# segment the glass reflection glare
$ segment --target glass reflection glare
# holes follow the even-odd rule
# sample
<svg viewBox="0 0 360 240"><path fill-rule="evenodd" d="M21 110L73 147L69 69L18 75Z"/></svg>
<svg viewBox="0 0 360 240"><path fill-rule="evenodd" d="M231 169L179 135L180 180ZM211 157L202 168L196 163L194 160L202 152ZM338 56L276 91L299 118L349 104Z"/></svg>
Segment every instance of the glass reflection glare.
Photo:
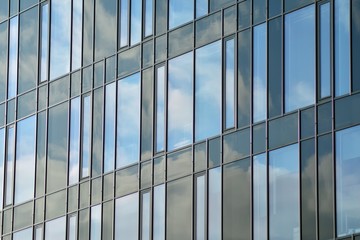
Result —
<svg viewBox="0 0 360 240"><path fill-rule="evenodd" d="M225 55L226 53L225 62L225 128L229 128L234 127L235 123L235 99L236 101L235 94L235 53L234 38L229 40L225 42L226 48L226 50Z"/></svg>
<svg viewBox="0 0 360 240"><path fill-rule="evenodd" d="M164 66L157 68L156 83L156 153L165 149L165 66Z"/></svg>
<svg viewBox="0 0 360 240"><path fill-rule="evenodd" d="M108 172L114 169L115 153L115 129L116 99L116 84L115 82L106 86L105 99L105 115L104 138L104 173Z"/></svg>
<svg viewBox="0 0 360 240"><path fill-rule="evenodd" d="M11 19L10 20L10 27L9 48L9 55L8 80L8 99L15 97L17 90L18 67L18 18L17 16Z"/></svg>

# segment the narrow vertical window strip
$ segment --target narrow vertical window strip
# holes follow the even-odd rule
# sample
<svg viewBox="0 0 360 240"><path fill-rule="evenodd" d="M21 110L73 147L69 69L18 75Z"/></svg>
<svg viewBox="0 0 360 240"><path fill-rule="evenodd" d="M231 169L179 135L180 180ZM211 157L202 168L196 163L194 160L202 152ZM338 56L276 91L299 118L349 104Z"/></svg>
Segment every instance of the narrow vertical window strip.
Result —
<svg viewBox="0 0 360 240"><path fill-rule="evenodd" d="M4 191L3 191L4 173L4 166L5 160L4 162L5 154L5 128L1 128L3 129L0 129L0 210L4 209L3 208L3 197Z"/></svg>
<svg viewBox="0 0 360 240"><path fill-rule="evenodd" d="M40 29L41 33L41 38L40 55L40 82L46 81L48 78L48 49L49 29L49 5L47 2L41 6L41 25Z"/></svg>
<svg viewBox="0 0 360 240"><path fill-rule="evenodd" d="M226 129L234 127L235 123L235 52L234 39L231 39L226 41L225 46L226 47L225 52L226 55L225 60L225 127Z"/></svg>
<svg viewBox="0 0 360 240"><path fill-rule="evenodd" d="M115 82L106 86L105 107L105 122L104 139L105 137L104 144L104 173L108 172L114 169L115 155L115 129L116 99L116 84Z"/></svg>
<svg viewBox="0 0 360 240"><path fill-rule="evenodd" d="M153 0L146 0L145 11L145 32L144 36L146 37L152 35L153 33Z"/></svg>
<svg viewBox="0 0 360 240"><path fill-rule="evenodd" d="M320 98L330 97L331 93L331 86L330 82L331 80L330 76L331 72L330 68L331 60L330 49L331 51L330 42L331 37L330 32L330 2L320 5L320 34L319 40L320 46L320 65L319 63L320 71Z"/></svg>
<svg viewBox="0 0 360 240"><path fill-rule="evenodd" d="M12 126L8 128L7 145L6 167L6 180L5 205L7 205L12 204L13 198L13 185L14 165L14 157L15 145L15 128L16 127Z"/></svg>
<svg viewBox="0 0 360 240"><path fill-rule="evenodd" d="M151 213L150 215L151 210L150 203L150 192L146 192L142 194L142 200L141 198L142 204L142 209L141 216L142 214L141 223L141 240L150 240L150 231L151 233L150 224L150 219Z"/></svg>
<svg viewBox="0 0 360 240"><path fill-rule="evenodd" d="M72 25L73 23L72 30L72 71L81 67L82 47L82 31L83 5L81 0L74 0L73 3L73 9L72 16L73 20Z"/></svg>
<svg viewBox="0 0 360 240"><path fill-rule="evenodd" d="M208 210L208 240L214 240L221 239L222 235L221 225L222 211L222 203L221 199L222 193L222 180L221 167L217 167L209 170L208 185L209 183L208 190L208 205L209 203Z"/></svg>
<svg viewBox="0 0 360 240"><path fill-rule="evenodd" d="M10 28L9 49L9 60L8 79L8 99L15 97L17 92L17 88L18 68L18 18L17 16L11 19L10 20Z"/></svg>
<svg viewBox="0 0 360 240"><path fill-rule="evenodd" d="M120 37L119 42L120 40L120 48L125 46L128 45L128 23L128 5L130 0L120 0L120 22L119 24L120 28Z"/></svg>
<svg viewBox="0 0 360 240"><path fill-rule="evenodd" d="M82 127L82 147L81 172L81 176L82 178L87 177L89 176L90 168L90 161L91 139L91 97L92 96L88 95L83 98L83 106Z"/></svg>
<svg viewBox="0 0 360 240"><path fill-rule="evenodd" d="M205 177L206 176L203 175L196 177L196 239L199 240L205 240L206 234L205 236L206 222L206 214L205 216L206 209L206 205L205 194L206 190L205 185Z"/></svg>
<svg viewBox="0 0 360 240"><path fill-rule="evenodd" d="M157 69L156 82L156 152L159 152L164 150L165 142L165 90L165 66L162 66Z"/></svg>
<svg viewBox="0 0 360 240"><path fill-rule="evenodd" d="M71 100L70 125L70 142L69 165L69 185L71 185L78 182L79 180L79 169L80 137L80 97L78 97Z"/></svg>

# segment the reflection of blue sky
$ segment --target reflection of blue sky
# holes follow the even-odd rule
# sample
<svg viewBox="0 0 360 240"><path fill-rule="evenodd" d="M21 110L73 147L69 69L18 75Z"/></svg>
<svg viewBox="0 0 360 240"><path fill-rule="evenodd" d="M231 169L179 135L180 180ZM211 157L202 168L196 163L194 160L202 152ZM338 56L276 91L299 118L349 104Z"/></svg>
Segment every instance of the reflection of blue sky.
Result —
<svg viewBox="0 0 360 240"><path fill-rule="evenodd" d="M208 187L209 194L208 198L209 204L208 208L209 210L208 216L209 220L209 227L208 225L209 232L208 239L211 240L221 239L221 223L222 215L221 196L222 198L221 191L221 185L222 183L221 178L222 176L221 171L221 167L217 167L210 170L209 171L209 176L208 180L209 184L209 189Z"/></svg>
<svg viewBox="0 0 360 240"><path fill-rule="evenodd" d="M275 150L269 153L269 204L270 238L273 239L285 240L290 239L300 239L300 230L299 215L300 211L299 194L299 173L298 144L294 144L286 147Z"/></svg>
<svg viewBox="0 0 360 240"><path fill-rule="evenodd" d="M145 37L151 35L153 31L153 0L146 0L145 11L145 26L144 35Z"/></svg>
<svg viewBox="0 0 360 240"><path fill-rule="evenodd" d="M133 193L135 194L128 195L124 197L117 199L115 205L115 239L120 240L137 240L138 238L138 193Z"/></svg>
<svg viewBox="0 0 360 240"><path fill-rule="evenodd" d="M153 239L162 240L166 239L165 238L165 186L166 185L162 184L155 187L154 186L153 195Z"/></svg>
<svg viewBox="0 0 360 240"><path fill-rule="evenodd" d="M64 240L66 236L66 217L62 217L57 219L56 219L45 223L45 238L43 239L60 240Z"/></svg>
<svg viewBox="0 0 360 240"><path fill-rule="evenodd" d="M9 50L9 65L8 72L9 70L8 79L8 98L12 98L16 95L17 85L17 80L18 74L17 76L18 68L18 18L17 16L11 19L10 20L10 29Z"/></svg>
<svg viewBox="0 0 360 240"><path fill-rule="evenodd" d="M5 129L3 128L1 129L0 130L0 210L2 210L3 202L3 188L4 170L4 162L5 144Z"/></svg>
<svg viewBox="0 0 360 240"><path fill-rule="evenodd" d="M13 234L13 238L11 239L16 240L32 239L32 227L25 229L17 232Z"/></svg>
<svg viewBox="0 0 360 240"><path fill-rule="evenodd" d="M50 50L50 80L54 79L69 72L70 70L70 50L71 10L71 0L52 0L51 3L51 27Z"/></svg>
<svg viewBox="0 0 360 240"><path fill-rule="evenodd" d="M48 33L49 21L49 3L45 4L41 7L41 27L40 25L41 31L40 54L40 81L44 81L47 80L48 70L48 39L49 31ZM81 1L76 1L79 2Z"/></svg>
<svg viewBox="0 0 360 240"><path fill-rule="evenodd" d="M15 131L14 126L12 126L8 128L7 139L7 146L6 167L6 177L5 181L6 185L5 191L6 189L5 196L5 204L12 204L12 196L13 180L14 168L13 168L15 153L14 155L15 143Z"/></svg>
<svg viewBox="0 0 360 240"><path fill-rule="evenodd" d="M105 114L104 147L104 172L112 171L114 167L115 155L115 119L116 109L115 105L116 101L116 84L115 82L106 86L105 99Z"/></svg>
<svg viewBox="0 0 360 240"><path fill-rule="evenodd" d="M165 66L163 66L157 69L156 90L156 151L160 151L164 150L165 146L165 114Z"/></svg>
<svg viewBox="0 0 360 240"><path fill-rule="evenodd" d="M140 42L141 40L141 36L142 28L141 30L142 16L142 1L136 1L132 0L131 3L131 45L133 45Z"/></svg>
<svg viewBox="0 0 360 240"><path fill-rule="evenodd" d="M138 161L139 157L140 137L140 73L137 73L119 81L118 82L118 101L117 124L117 148L116 167L118 168Z"/></svg>
<svg viewBox="0 0 360 240"><path fill-rule="evenodd" d="M37 117L33 116L18 122L17 127L16 149L15 188L15 204L16 204L32 199L34 195L34 187L35 165L35 154L36 124L36 118Z"/></svg>
<svg viewBox="0 0 360 240"><path fill-rule="evenodd" d="M120 35L120 47L126 46L128 43L128 8L129 0L120 0L120 25L120 31L119 29Z"/></svg>
<svg viewBox="0 0 360 240"><path fill-rule="evenodd" d="M226 120L225 127L228 128L233 127L235 123L235 68L235 64L234 39L233 39L226 41L226 52L225 75L226 73L225 80L225 114L225 122Z"/></svg>
<svg viewBox="0 0 360 240"><path fill-rule="evenodd" d="M222 118L221 109L221 81L222 77L221 41L216 42L196 50L195 75L195 141L198 141L219 134L221 130L221 116Z"/></svg>
<svg viewBox="0 0 360 240"><path fill-rule="evenodd" d="M5 99L6 91L7 71L7 56L8 40L7 42L8 36L8 30L7 23L9 22L5 22L1 24L0 25L0 101L2 101Z"/></svg>
<svg viewBox="0 0 360 240"><path fill-rule="evenodd" d="M181 0L170 0L169 3L169 29L171 29L183 24L192 20L194 15L194 0L185 0L187 1Z"/></svg>
<svg viewBox="0 0 360 240"><path fill-rule="evenodd" d="M358 171L360 167L360 152L358 146L360 139L360 126L349 128L336 133L336 186L337 224L337 232L339 236L360 232L360 212L359 208L360 190L360 177Z"/></svg>
<svg viewBox="0 0 360 240"><path fill-rule="evenodd" d="M331 78L330 76L331 72L330 68L331 64L330 59L331 61L330 50L331 52L330 41L331 37L330 32L330 2L319 5L319 11L320 17L319 21L320 27L320 31L319 35L320 41L320 67L319 72L320 70L321 83L320 85L321 89L320 93L320 97L325 97L330 96L331 87L330 84Z"/></svg>
<svg viewBox="0 0 360 240"><path fill-rule="evenodd" d="M193 118L193 109L192 111L193 99L192 95L193 89L193 69L193 54L190 52L169 61L168 68L169 73L168 74L168 150L172 150L179 147L183 146L192 142L192 134L193 128L192 124Z"/></svg>
<svg viewBox="0 0 360 240"><path fill-rule="evenodd" d="M102 221L101 216L101 205L102 204L91 207L91 227L90 225L91 233L91 239L101 239L101 225Z"/></svg>
<svg viewBox="0 0 360 240"><path fill-rule="evenodd" d="M286 15L285 22L285 111L288 112L314 103L315 97L315 9L314 4Z"/></svg>
<svg viewBox="0 0 360 240"><path fill-rule="evenodd" d="M82 10L83 6L82 5L82 1L73 1L73 11L72 15L73 19L72 18L73 23L72 30L72 71L81 67L82 51L82 16L83 18Z"/></svg>
<svg viewBox="0 0 360 240"><path fill-rule="evenodd" d="M82 131L82 157L81 168L82 166L81 173L81 177L85 177L89 176L90 172L90 165L91 151L90 153L91 145L91 97L92 96L88 95L83 98L83 108Z"/></svg>
<svg viewBox="0 0 360 240"><path fill-rule="evenodd" d="M207 14L208 12L208 1L206 0L196 0L196 18L198 18Z"/></svg>
<svg viewBox="0 0 360 240"><path fill-rule="evenodd" d="M261 121L266 119L267 113L266 102L267 104L267 94L266 83L267 69L266 62L267 56L266 52L267 46L267 32L266 23L254 27L253 32L253 74L253 122Z"/></svg>
<svg viewBox="0 0 360 240"><path fill-rule="evenodd" d="M69 185L76 183L79 179L79 159L80 137L80 97L78 97L71 100L70 125L70 137L69 142L70 140L69 166Z"/></svg>

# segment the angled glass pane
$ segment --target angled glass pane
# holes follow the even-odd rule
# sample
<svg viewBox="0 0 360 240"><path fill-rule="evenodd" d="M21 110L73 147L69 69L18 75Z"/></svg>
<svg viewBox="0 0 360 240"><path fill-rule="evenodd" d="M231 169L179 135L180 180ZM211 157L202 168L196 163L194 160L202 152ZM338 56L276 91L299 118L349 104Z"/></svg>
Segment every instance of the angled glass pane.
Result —
<svg viewBox="0 0 360 240"><path fill-rule="evenodd" d="M10 23L9 50L9 56L8 75L8 99L15 97L17 90L18 67L18 18L17 16L11 19L10 18Z"/></svg>
<svg viewBox="0 0 360 240"><path fill-rule="evenodd" d="M115 206L115 239L120 240L138 240L138 193L133 193L135 194L128 195L124 197L116 199Z"/></svg>
<svg viewBox="0 0 360 240"><path fill-rule="evenodd" d="M116 166L117 168L125 166L135 162L139 161L140 143L140 73L137 73L119 81L118 80L117 125L117 147Z"/></svg>
<svg viewBox="0 0 360 240"><path fill-rule="evenodd" d="M81 165L81 178L89 176L90 172L91 144L91 116L92 118L91 111L91 97L92 96L88 95L83 97L82 122L82 144Z"/></svg>
<svg viewBox="0 0 360 240"><path fill-rule="evenodd" d="M128 15L129 1L131 0L119 0L119 15L120 13L119 21L120 21L118 25L120 28L118 32L119 32L120 36L118 37L119 39L119 44L120 44L119 48L123 47L127 45L128 45L128 39L129 33L128 26L129 24Z"/></svg>
<svg viewBox="0 0 360 240"><path fill-rule="evenodd" d="M221 206L222 200L222 179L222 171L221 167L217 167L210 170L209 169L208 176L208 232L208 240L216 240L221 239L222 235L221 227L222 211L222 204Z"/></svg>
<svg viewBox="0 0 360 240"><path fill-rule="evenodd" d="M153 0L145 0L145 20L144 18L145 23L144 32L144 36L146 37L150 35L152 35L153 31Z"/></svg>
<svg viewBox="0 0 360 240"><path fill-rule="evenodd" d="M58 240L65 240L66 238L66 217L63 217L56 219L45 223L45 239Z"/></svg>
<svg viewBox="0 0 360 240"><path fill-rule="evenodd" d="M358 200L360 196L360 177L357 170L360 166L360 152L357 144L360 142L360 126L353 127L343 130L336 133L336 200L337 233L338 237L360 232L360 210L358 206Z"/></svg>
<svg viewBox="0 0 360 240"><path fill-rule="evenodd" d="M194 17L194 0L185 1L179 0L170 0L169 3L169 29L172 29L187 22L191 21Z"/></svg>
<svg viewBox="0 0 360 240"><path fill-rule="evenodd" d="M142 1L140 1L132 0L130 10L131 8L131 33L130 40L131 45L133 45L140 42L141 41L142 25Z"/></svg>
<svg viewBox="0 0 360 240"><path fill-rule="evenodd" d="M266 23L254 27L253 32L253 123L265 120L267 116L267 27Z"/></svg>
<svg viewBox="0 0 360 240"><path fill-rule="evenodd" d="M150 192L146 192L142 194L141 195L141 240L150 240L150 234L151 230L150 228L151 220L150 216L151 212L150 198Z"/></svg>
<svg viewBox="0 0 360 240"><path fill-rule="evenodd" d="M221 99L221 85L222 74L221 41L216 42L205 46L196 50L195 55L195 140L196 142L218 134L221 132L221 120L222 116L221 111L222 100Z"/></svg>
<svg viewBox="0 0 360 240"><path fill-rule="evenodd" d="M32 240L33 231L32 227L25 229L17 232L13 234L13 238L11 239L16 240Z"/></svg>
<svg viewBox="0 0 360 240"><path fill-rule="evenodd" d="M225 59L225 128L229 128L234 127L235 123L235 100L236 102L235 95L235 46L234 39L231 39L225 42L225 49L226 47L225 54L226 54Z"/></svg>
<svg viewBox="0 0 360 240"><path fill-rule="evenodd" d="M193 76L192 72L193 66L193 54L191 52L170 60L168 64L168 105L167 103L168 110L167 141L168 139L167 147L169 151L191 143L192 141L193 123Z"/></svg>
<svg viewBox="0 0 360 240"><path fill-rule="evenodd" d="M40 82L45 81L48 79L48 54L49 26L49 4L47 3L41 6L41 17L40 36L41 34L40 41L40 76L39 78Z"/></svg>
<svg viewBox="0 0 360 240"><path fill-rule="evenodd" d="M50 50L50 81L65 74L70 71L70 50L71 28L71 0L52 0L51 3L51 17Z"/></svg>
<svg viewBox="0 0 360 240"><path fill-rule="evenodd" d="M285 18L285 112L288 112L313 104L315 100L315 21L315 8L313 4L309 6L286 15ZM305 31L308 34L304 34Z"/></svg>
<svg viewBox="0 0 360 240"><path fill-rule="evenodd" d="M320 30L319 36L320 40L319 39L320 45L320 65L319 63L320 71L320 98L327 97L331 95L331 67L330 69L331 63L331 57L330 53L331 49L331 33L330 6L330 2L325 3L319 6L319 14L320 14L319 18Z"/></svg>
<svg viewBox="0 0 360 240"><path fill-rule="evenodd" d="M4 179L5 171L4 173L5 153L5 128L1 128L3 129L0 129L0 210L4 209L3 208L3 200L4 194L3 187Z"/></svg>
<svg viewBox="0 0 360 240"><path fill-rule="evenodd" d="M153 239L160 240L164 240L165 238L165 186L166 185L162 184L155 187L154 186L153 199Z"/></svg>
<svg viewBox="0 0 360 240"><path fill-rule="evenodd" d="M334 0L334 17L335 33L334 37L335 53L335 60L334 58L335 66L335 95L338 96L346 94L350 92L350 0Z"/></svg>
<svg viewBox="0 0 360 240"><path fill-rule="evenodd" d="M104 134L104 173L108 172L114 169L115 155L115 125L116 103L116 83L114 83L107 85L105 90L105 124L104 129L105 127Z"/></svg>
<svg viewBox="0 0 360 240"><path fill-rule="evenodd" d="M36 117L35 115L17 123L16 142L15 182L15 199L14 203L16 204L32 199L34 196L34 190L35 168L35 149L36 129Z"/></svg>
<svg viewBox="0 0 360 240"><path fill-rule="evenodd" d="M90 228L91 230L90 235L90 240L101 240L101 224L102 226L101 217L101 205L102 204L91 207L91 217Z"/></svg>
<svg viewBox="0 0 360 240"><path fill-rule="evenodd" d="M300 239L300 226L299 219L300 221L299 184L299 155L298 144L288 146L269 152L269 219L270 239L278 240L293 239Z"/></svg>
<svg viewBox="0 0 360 240"><path fill-rule="evenodd" d="M83 10L83 6L82 1L73 1L72 12L72 58L71 56L72 61L72 65L71 69L73 70L77 69L81 67L82 53L82 28Z"/></svg>
<svg viewBox="0 0 360 240"><path fill-rule="evenodd" d="M195 195L196 203L195 207L196 211L196 218L195 222L196 230L195 228L196 234L196 239L199 240L205 240L206 232L205 234L206 224L206 199L205 192L206 194L205 187L205 175L202 175L195 178L196 196Z"/></svg>
<svg viewBox="0 0 360 240"><path fill-rule="evenodd" d="M7 143L6 164L6 172L5 185L6 189L5 194L5 205L7 205L12 204L13 200L13 184L14 168L15 148L15 128L16 127L12 126L7 129Z"/></svg>
<svg viewBox="0 0 360 240"><path fill-rule="evenodd" d="M71 100L70 121L70 140L69 138L70 143L69 164L69 185L71 185L78 182L79 178L79 165L80 143L80 97L78 97Z"/></svg>
<svg viewBox="0 0 360 240"><path fill-rule="evenodd" d="M162 66L157 69L156 76L156 149L155 147L156 152L164 151L165 147L165 66Z"/></svg>
<svg viewBox="0 0 360 240"><path fill-rule="evenodd" d="M8 50L8 23L7 21L0 24L0 100L1 102L5 100L7 91L7 86L6 88L7 80L7 76ZM2 123L3 117L1 120L0 118L0 123ZM1 3L2 1L0 0L0 4L2 7Z"/></svg>

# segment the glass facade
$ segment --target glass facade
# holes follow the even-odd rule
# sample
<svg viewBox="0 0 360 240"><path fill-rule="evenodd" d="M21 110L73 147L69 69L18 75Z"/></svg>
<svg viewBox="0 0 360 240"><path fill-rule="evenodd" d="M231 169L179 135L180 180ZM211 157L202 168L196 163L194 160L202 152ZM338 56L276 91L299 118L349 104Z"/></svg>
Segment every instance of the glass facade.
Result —
<svg viewBox="0 0 360 240"><path fill-rule="evenodd" d="M360 82L359 78L360 0L45 0L0 0L0 240L110 240L114 239L171 240L237 240L360 239L360 147Z"/></svg>

